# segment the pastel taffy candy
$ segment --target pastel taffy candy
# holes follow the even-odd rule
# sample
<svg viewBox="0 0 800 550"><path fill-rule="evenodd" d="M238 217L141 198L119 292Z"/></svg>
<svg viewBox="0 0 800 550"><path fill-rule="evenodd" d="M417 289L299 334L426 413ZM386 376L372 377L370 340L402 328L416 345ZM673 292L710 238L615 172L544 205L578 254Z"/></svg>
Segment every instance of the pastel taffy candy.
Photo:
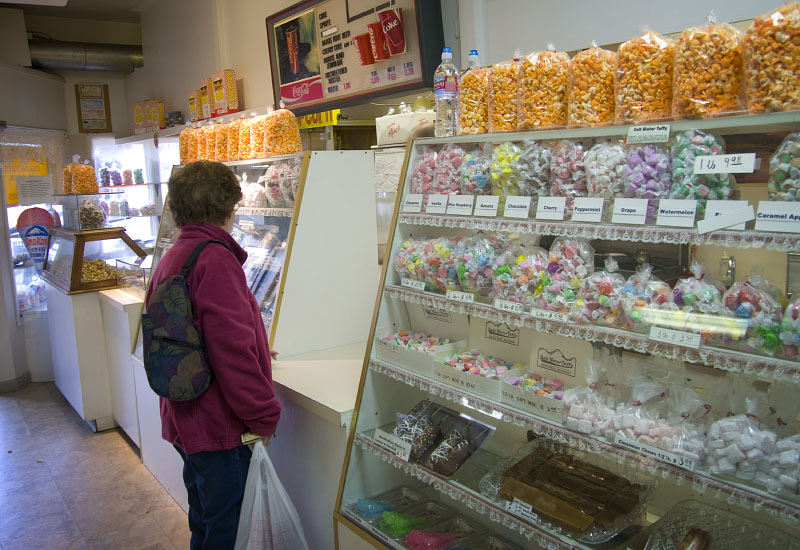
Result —
<svg viewBox="0 0 800 550"><path fill-rule="evenodd" d="M500 375L510 370L521 368L521 364L509 361L483 353L476 349L460 353L455 353L447 357L443 362L446 365L459 371L491 379L498 379Z"/></svg>
<svg viewBox="0 0 800 550"><path fill-rule="evenodd" d="M456 269L460 286L463 290L479 296L488 296L492 290L492 280L493 274L492 270L496 257L507 247L508 239L502 234L489 234L480 233L460 240L456 250Z"/></svg>
<svg viewBox="0 0 800 550"><path fill-rule="evenodd" d="M563 391L564 385L563 381L557 378L546 378L537 373L524 373L505 380L509 384L520 388L525 391L529 391L538 395L559 400L563 399L564 392Z"/></svg>
<svg viewBox="0 0 800 550"><path fill-rule="evenodd" d="M558 52L550 45L547 51L530 53L522 59L519 66L518 89L518 130L529 130L552 127L565 126L567 121L567 88L570 56L565 52Z"/></svg>
<svg viewBox="0 0 800 550"><path fill-rule="evenodd" d="M782 353L787 359L798 360L798 349L800 349L800 297L792 300L787 306L782 317L779 336L782 346Z"/></svg>
<svg viewBox="0 0 800 550"><path fill-rule="evenodd" d="M394 261L395 269L401 277L424 282L427 290L460 290L458 282L455 262L456 258L454 251L459 244L461 238L432 238L434 239L413 240L409 239L403 242L395 254Z"/></svg>
<svg viewBox="0 0 800 550"><path fill-rule="evenodd" d="M537 288L546 269L548 260L548 253L540 247L527 246L517 242L513 242L501 253L495 258L492 268L492 297L503 300L531 305Z"/></svg>
<svg viewBox="0 0 800 550"><path fill-rule="evenodd" d="M720 137L697 130L687 130L676 135L670 149L672 170L672 186L669 198L678 199L694 199L698 200L697 209L698 220L704 212L707 200L724 200L733 199L735 195L735 181L728 173L694 174L695 158L704 156L725 154L725 143Z"/></svg>
<svg viewBox="0 0 800 550"><path fill-rule="evenodd" d="M577 299L577 291L580 287L583 280L594 272L594 251L589 242L583 239L559 238L554 240L549 252L547 268L541 278L537 287L535 297L536 308L565 313L569 313L573 302Z"/></svg>
<svg viewBox="0 0 800 550"><path fill-rule="evenodd" d="M584 159L588 195L593 197L614 198L623 196L624 186L624 172L626 164L626 151L620 143L606 142L596 144L585 154Z"/></svg>
<svg viewBox="0 0 800 550"><path fill-rule="evenodd" d="M616 53L598 47L593 43L592 47L578 53L573 58L570 63L570 68L568 90L568 124L572 126L598 124L613 122L615 113L614 78L616 66Z"/></svg>
<svg viewBox="0 0 800 550"><path fill-rule="evenodd" d="M432 149L428 147L423 147L420 153L420 156L413 168L411 179L411 194L430 194L435 175L435 170L436 152Z"/></svg>
<svg viewBox="0 0 800 550"><path fill-rule="evenodd" d="M518 165L518 161L522 153L520 148L515 142L505 142L494 147L492 155L492 161L490 167L490 178L493 194L501 197L501 202L506 196L514 195L523 183L523 178Z"/></svg>
<svg viewBox="0 0 800 550"><path fill-rule="evenodd" d="M660 145L643 145L628 148L624 173L625 183L623 195L627 198L648 199L647 222L655 221L659 200L669 196L672 186L672 172L669 151Z"/></svg>
<svg viewBox="0 0 800 550"><path fill-rule="evenodd" d="M725 308L737 319L746 321L746 332L743 344L746 351L754 351L774 355L780 346L780 335L783 310L778 302L765 290L747 281L734 283L723 296L722 300Z"/></svg>
<svg viewBox="0 0 800 550"><path fill-rule="evenodd" d="M461 194L468 195L488 195L492 193L492 188L490 178L490 170L492 159L491 145L487 145L483 147L476 147L466 152L461 167Z"/></svg>
<svg viewBox="0 0 800 550"><path fill-rule="evenodd" d="M611 260L607 262L607 269L594 273L582 281L577 293L577 298L571 309L572 318L579 322L607 326L617 326L622 308L621 299L625 280L620 274L613 272L617 267L615 261Z"/></svg>
<svg viewBox="0 0 800 550"><path fill-rule="evenodd" d="M637 272L630 276L623 287L622 296L623 324L634 331L643 332L654 322L658 320L660 311L671 309L675 307L671 300L671 294L672 290L669 285L656 277L652 273L652 266L644 264L637 268Z"/></svg>
<svg viewBox="0 0 800 550"><path fill-rule="evenodd" d="M521 153L517 161L517 165L521 178L512 194L520 196L549 196L551 189L551 169L553 153L551 147L538 140L525 140L520 145Z"/></svg>
<svg viewBox="0 0 800 550"><path fill-rule="evenodd" d="M787 136L770 159L768 189L770 200L800 201L800 132L795 132Z"/></svg>
<svg viewBox="0 0 800 550"><path fill-rule="evenodd" d="M431 185L430 194L441 194L445 195L460 194L461 184L462 165L464 160L464 152L462 148L456 144L448 144L441 149L436 156L434 164L434 175Z"/></svg>
<svg viewBox="0 0 800 550"><path fill-rule="evenodd" d="M617 57L617 68L615 80L616 110L616 119L620 122L629 122L665 118L671 115L674 42L652 31L646 31L641 36L630 39L619 46Z"/></svg>
<svg viewBox="0 0 800 550"><path fill-rule="evenodd" d="M434 336L429 336L422 332L412 332L402 328L400 331L384 336L381 340L386 343L396 345L412 351L416 351L432 355L438 347L451 343L448 338L442 338Z"/></svg>
<svg viewBox="0 0 800 550"><path fill-rule="evenodd" d="M586 151L582 143L576 141L564 140L556 143L553 152L553 161L551 165L551 196L566 197L566 209L571 211L575 198L587 196L587 186L584 159Z"/></svg>

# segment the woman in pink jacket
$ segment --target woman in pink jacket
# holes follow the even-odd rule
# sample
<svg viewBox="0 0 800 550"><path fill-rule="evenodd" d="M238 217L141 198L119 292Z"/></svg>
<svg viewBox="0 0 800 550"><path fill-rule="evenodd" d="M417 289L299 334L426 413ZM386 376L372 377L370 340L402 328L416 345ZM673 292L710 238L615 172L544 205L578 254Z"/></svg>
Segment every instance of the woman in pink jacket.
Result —
<svg viewBox="0 0 800 550"><path fill-rule="evenodd" d="M181 402L160 398L162 438L174 445L184 461L183 477L188 494L192 550L231 549L234 545L251 452L248 446L242 444L241 436L248 431L269 439L275 432L281 409L273 391L270 351L258 304L247 286L242 266L248 255L231 236L235 205L242 197L238 181L232 171L220 162L198 161L187 165L169 179L169 208L182 232L176 242L158 263L149 286L151 290L164 278L178 274L189 255L200 242L211 239L222 241L226 246L211 242L205 247L187 278L187 286L193 302L194 321L203 338L208 360L213 372L213 380L207 390L194 400Z"/></svg>

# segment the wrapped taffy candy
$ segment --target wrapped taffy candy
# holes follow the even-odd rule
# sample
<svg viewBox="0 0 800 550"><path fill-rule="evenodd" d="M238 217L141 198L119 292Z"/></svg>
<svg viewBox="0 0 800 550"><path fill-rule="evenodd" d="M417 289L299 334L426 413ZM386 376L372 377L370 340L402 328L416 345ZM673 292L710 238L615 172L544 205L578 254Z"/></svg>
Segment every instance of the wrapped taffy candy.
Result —
<svg viewBox="0 0 800 550"><path fill-rule="evenodd" d="M614 78L616 67L616 53L600 48L593 42L589 49L579 52L570 62L568 89L568 126L603 124L613 122L615 118Z"/></svg>
<svg viewBox="0 0 800 550"><path fill-rule="evenodd" d="M456 259L455 251L460 242L460 238L439 238L437 239L411 240L404 241L395 255L395 269L401 276L426 283L426 290L459 290L455 263Z"/></svg>
<svg viewBox="0 0 800 550"><path fill-rule="evenodd" d="M235 161L239 160L239 145L240 137L239 135L243 120L244 119L240 118L230 122L227 126L228 130L227 141L227 157L229 161Z"/></svg>
<svg viewBox="0 0 800 550"><path fill-rule="evenodd" d="M497 63L491 67L488 78L488 115L489 119L488 128L490 132L513 131L517 129L518 114L517 107L517 85L519 58L518 53L513 60Z"/></svg>
<svg viewBox="0 0 800 550"><path fill-rule="evenodd" d="M551 184L551 168L553 156L553 152L551 147L538 140L525 140L520 145L521 154L517 160L517 169L521 177L520 181L516 184L518 188L507 194L523 196L549 196Z"/></svg>
<svg viewBox="0 0 800 550"><path fill-rule="evenodd" d="M299 132L299 127L296 118L292 112L284 108L281 108L267 115L264 121L264 156L281 155L302 152L302 143Z"/></svg>
<svg viewBox="0 0 800 550"><path fill-rule="evenodd" d="M694 174L695 158L702 156L719 155L725 153L725 143L722 138L699 130L687 130L676 135L671 146L672 186L670 193L670 198L677 199L696 199L698 220L703 215L707 200L726 200L735 198L735 180L728 173Z"/></svg>
<svg viewBox="0 0 800 550"><path fill-rule="evenodd" d="M258 183L263 185L265 189L268 206L274 208L285 208L287 207L279 182L279 177L278 168L274 165L270 165L265 174L258 179Z"/></svg>
<svg viewBox="0 0 800 550"><path fill-rule="evenodd" d="M463 162L461 166L461 194L468 195L491 195L492 189L489 174L492 156L491 146L488 143L483 146L477 146L464 154Z"/></svg>
<svg viewBox="0 0 800 550"><path fill-rule="evenodd" d="M672 186L672 174L669 150L662 146L649 144L641 146L635 146L628 148L624 173L625 182L623 195L628 198L648 199L647 219L649 223L655 220L660 199L669 197Z"/></svg>
<svg viewBox="0 0 800 550"><path fill-rule="evenodd" d="M505 360L499 357L494 357L488 354L484 354L477 349L473 349L462 353L455 353L446 358L442 363L458 371L491 379L499 379L499 376L510 370L521 369L521 364Z"/></svg>
<svg viewBox="0 0 800 550"><path fill-rule="evenodd" d="M620 143L609 142L595 144L584 156L587 190L588 196L608 198L622 197L624 189L624 171L626 164L626 150Z"/></svg>
<svg viewBox="0 0 800 550"><path fill-rule="evenodd" d="M549 251L548 264L536 290L535 299L535 304L537 308L565 313L569 313L573 302L577 299L576 292L580 287L583 280L594 272L594 250L587 240L564 238L560 237L555 239Z"/></svg>
<svg viewBox="0 0 800 550"><path fill-rule="evenodd" d="M539 282L546 269L548 261L548 253L543 249L536 246L527 246L516 241L511 243L502 253L498 254L492 267L492 297L503 300L531 305Z"/></svg>
<svg viewBox="0 0 800 550"><path fill-rule="evenodd" d="M488 78L490 70L487 66L468 70L461 75L459 83L459 134L479 134L488 132Z"/></svg>
<svg viewBox="0 0 800 550"><path fill-rule="evenodd" d="M615 76L616 118L618 122L632 122L670 117L671 113L672 97L672 81L674 50L674 42L652 31L646 31L641 36L630 39L619 46L617 57L617 68Z"/></svg>
<svg viewBox="0 0 800 550"><path fill-rule="evenodd" d="M436 153L434 149L427 147L423 147L420 153L420 156L415 165L412 171L411 182L411 194L430 194L432 187L435 173Z"/></svg>
<svg viewBox="0 0 800 550"><path fill-rule="evenodd" d="M792 360L797 360L798 356L798 350L800 347L800 296L792 300L787 306L781 321L779 338L783 347L782 352L783 356Z"/></svg>
<svg viewBox="0 0 800 550"><path fill-rule="evenodd" d="M94 194L98 192L99 188L95 173L94 167L89 164L87 159L83 164L78 164L74 165L72 173L72 189L74 194Z"/></svg>
<svg viewBox="0 0 800 550"><path fill-rule="evenodd" d="M180 164L184 165L190 163L189 156L189 135L191 132L191 128L186 128L180 132L179 137L179 152Z"/></svg>
<svg viewBox="0 0 800 550"><path fill-rule="evenodd" d="M672 292L672 302L685 312L694 312L717 315L723 313L722 296L719 289L705 278L705 272L701 264L695 262L691 267L692 276L678 280Z"/></svg>
<svg viewBox="0 0 800 550"><path fill-rule="evenodd" d="M459 284L464 291L480 296L488 296L492 290L492 268L498 255L502 253L509 241L503 234L478 233L479 234L462 239L456 249L456 268Z"/></svg>
<svg viewBox="0 0 800 550"><path fill-rule="evenodd" d="M564 140L555 144L553 152L553 160L551 166L551 196L566 197L566 209L571 212L575 197L584 197L587 193L586 177L584 159L586 151L582 143L576 141Z"/></svg>
<svg viewBox="0 0 800 550"><path fill-rule="evenodd" d="M462 148L456 144L447 144L437 154L434 162L433 177L431 184L430 194L442 194L446 195L455 194L460 194L461 186L462 165L464 161L464 152Z"/></svg>
<svg viewBox="0 0 800 550"><path fill-rule="evenodd" d="M522 183L522 176L519 170L518 161L521 155L520 147L515 142L504 142L494 147L492 155L492 159L490 167L490 180L493 194L501 197L501 203L504 203L505 197L509 195L514 195L516 191Z"/></svg>
<svg viewBox="0 0 800 550"><path fill-rule="evenodd" d="M569 70L569 55L565 52L557 52L551 43L546 51L530 53L522 59L519 65L518 90L518 115L517 130L526 130L562 126L566 126L567 116L567 85Z"/></svg>
<svg viewBox="0 0 800 550"><path fill-rule="evenodd" d="M225 162L228 160L228 132L227 125L218 122L214 127L215 141L215 153L214 158L216 161Z"/></svg>
<svg viewBox="0 0 800 550"><path fill-rule="evenodd" d="M239 146L238 144L239 159L244 160L252 158L251 137L251 131L254 118L251 113L251 117L243 120L239 130Z"/></svg>
<svg viewBox="0 0 800 550"><path fill-rule="evenodd" d="M709 17L709 22L705 27L685 29L676 42L673 81L673 97L672 112L675 117L699 117L735 111L740 108L740 88L742 80L742 56L739 31L726 24L717 24L713 17Z"/></svg>
<svg viewBox="0 0 800 550"><path fill-rule="evenodd" d="M623 322L628 328L640 332L645 332L650 323L649 319L656 319L659 310L667 310L672 307L670 298L672 290L667 284L652 274L652 267L648 263L638 266L636 272L628 278L622 290L622 300Z"/></svg>
<svg viewBox="0 0 800 550"><path fill-rule="evenodd" d="M764 289L766 282L760 273L754 271L748 281L734 283L723 296L722 300L725 308L736 318L746 322L746 333L743 340L743 345L746 351L753 351L774 355L780 346L780 331L783 309L777 301Z"/></svg>
<svg viewBox="0 0 800 550"><path fill-rule="evenodd" d="M251 121L250 130L250 147L251 151L250 158L261 158L265 157L265 130L266 120L268 115L255 116Z"/></svg>
<svg viewBox="0 0 800 550"><path fill-rule="evenodd" d="M800 2L791 2L755 19L744 35L742 42L744 77L748 108L752 112L800 109Z"/></svg>
<svg viewBox="0 0 800 550"><path fill-rule="evenodd" d="M800 200L800 153L800 133L796 132L787 136L770 159L768 190L770 200L796 201Z"/></svg>
<svg viewBox="0 0 800 550"><path fill-rule="evenodd" d="M577 293L577 298L571 309L572 318L578 322L608 326L618 326L622 305L621 301L623 288L626 280L617 272L618 266L616 261L610 258L606 262L605 270L597 271L583 280Z"/></svg>

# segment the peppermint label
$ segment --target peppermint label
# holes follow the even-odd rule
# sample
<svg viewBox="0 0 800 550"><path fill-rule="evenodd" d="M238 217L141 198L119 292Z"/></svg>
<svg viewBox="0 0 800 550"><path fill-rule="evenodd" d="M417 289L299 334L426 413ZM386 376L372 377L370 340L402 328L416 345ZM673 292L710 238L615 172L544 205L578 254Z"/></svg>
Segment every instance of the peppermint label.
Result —
<svg viewBox="0 0 800 550"><path fill-rule="evenodd" d="M695 349L699 349L701 345L701 336L698 334L691 333L653 326L650 330L649 337L652 340L669 344L679 345Z"/></svg>
<svg viewBox="0 0 800 550"><path fill-rule="evenodd" d="M475 196L473 195L451 195L447 207L447 215L463 215L468 216L472 215L473 207Z"/></svg>
<svg viewBox="0 0 800 550"><path fill-rule="evenodd" d="M523 312L523 304L517 302L513 302L500 299L494 299L494 307L499 310L511 313L519 314Z"/></svg>
<svg viewBox="0 0 800 550"><path fill-rule="evenodd" d="M579 197L574 200L572 215L572 221L581 222L601 222L604 205L604 199L600 197Z"/></svg>
<svg viewBox="0 0 800 550"><path fill-rule="evenodd" d="M800 203L795 202L777 201L760 201L756 220L755 229L762 231L769 231L789 233L800 233Z"/></svg>
<svg viewBox="0 0 800 550"><path fill-rule="evenodd" d="M626 199L618 198L614 200L612 223L617 223L643 225L646 221L647 209L648 202L647 199Z"/></svg>
<svg viewBox="0 0 800 550"><path fill-rule="evenodd" d="M475 216L490 217L496 217L499 203L499 196L486 196L480 195L476 197L474 213Z"/></svg>
<svg viewBox="0 0 800 550"><path fill-rule="evenodd" d="M566 203L566 197L539 197L537 204L537 208L536 219L551 220L555 220L559 221L564 219L564 214Z"/></svg>
<svg viewBox="0 0 800 550"><path fill-rule="evenodd" d="M474 295L470 293L458 291L448 290L446 293L446 299L454 301L464 303L474 303Z"/></svg>
<svg viewBox="0 0 800 550"><path fill-rule="evenodd" d="M507 196L505 202L503 215L510 218L527 219L530 211L531 197L511 196Z"/></svg>
<svg viewBox="0 0 800 550"><path fill-rule="evenodd" d="M408 461L411 453L411 443L403 441L399 438L390 433L384 431L380 429L376 429L373 440L379 446L390 452L401 459Z"/></svg>
<svg viewBox="0 0 800 550"><path fill-rule="evenodd" d="M402 278L401 281L401 286L409 288L416 290L423 291L425 290L425 283L422 281L417 281L406 278Z"/></svg>
<svg viewBox="0 0 800 550"><path fill-rule="evenodd" d="M403 203L403 213L421 213L423 194L409 194L405 196Z"/></svg>
<svg viewBox="0 0 800 550"><path fill-rule="evenodd" d="M755 153L713 155L696 157L694 165L694 174L745 173L751 173L755 172L756 157Z"/></svg>
<svg viewBox="0 0 800 550"><path fill-rule="evenodd" d="M670 131L670 124L658 124L656 125L639 125L633 126L628 129L627 140L627 144L660 143L665 143L669 141Z"/></svg>
<svg viewBox="0 0 800 550"><path fill-rule="evenodd" d="M695 471L696 467L696 463L693 459L685 457L633 440L620 436L616 436L615 444L621 447L636 451L644 455L673 465L691 471Z"/></svg>
<svg viewBox="0 0 800 550"><path fill-rule="evenodd" d="M697 200L692 200L661 199L659 202L656 225L660 226L681 227L685 227L690 228L694 226L697 206Z"/></svg>
<svg viewBox="0 0 800 550"><path fill-rule="evenodd" d="M426 213L431 214L445 214L447 210L448 200L448 195L434 194L428 196L426 207Z"/></svg>

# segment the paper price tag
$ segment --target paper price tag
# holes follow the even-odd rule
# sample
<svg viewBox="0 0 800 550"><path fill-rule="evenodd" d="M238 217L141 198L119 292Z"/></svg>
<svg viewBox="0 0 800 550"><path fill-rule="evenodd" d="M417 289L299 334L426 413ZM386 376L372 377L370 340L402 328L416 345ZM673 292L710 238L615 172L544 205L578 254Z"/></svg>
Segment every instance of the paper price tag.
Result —
<svg viewBox="0 0 800 550"><path fill-rule="evenodd" d="M612 223L634 224L641 225L645 224L647 211L647 199L628 199L618 198L614 200Z"/></svg>
<svg viewBox="0 0 800 550"><path fill-rule="evenodd" d="M756 157L755 153L713 155L696 157L694 165L694 174L747 173L751 173L755 172Z"/></svg>
<svg viewBox="0 0 800 550"><path fill-rule="evenodd" d="M628 129L627 140L627 144L658 143L664 143L669 141L670 131L670 124L659 124L657 125L639 125L633 126Z"/></svg>
<svg viewBox="0 0 800 550"><path fill-rule="evenodd" d="M554 321L565 323L568 322L569 318L567 314L558 312L534 308L529 312L532 316L538 319Z"/></svg>
<svg viewBox="0 0 800 550"><path fill-rule="evenodd" d="M476 199L474 212L474 216L491 217L496 217L499 204L499 196L485 196L479 195Z"/></svg>
<svg viewBox="0 0 800 550"><path fill-rule="evenodd" d="M697 206L697 200L692 200L660 199L658 207L658 213L656 223L659 226L684 227L690 228L694 226Z"/></svg>
<svg viewBox="0 0 800 550"><path fill-rule="evenodd" d="M572 216L572 221L583 222L598 222L602 221L602 217L604 205L604 199L601 197L579 197L574 200Z"/></svg>
<svg viewBox="0 0 800 550"><path fill-rule="evenodd" d="M536 524L540 518L533 512L532 506L522 501L515 497L512 502L506 502L506 506L508 511L515 515Z"/></svg>
<svg viewBox="0 0 800 550"><path fill-rule="evenodd" d="M690 471L695 471L696 465L694 460L674 453L662 450L652 446L619 436L617 436L615 442L618 446L633 450L650 457Z"/></svg>
<svg viewBox="0 0 800 550"><path fill-rule="evenodd" d="M378 339L377 344L384 347L396 352L403 352L407 351L407 348L393 342L389 342L382 340Z"/></svg>
<svg viewBox="0 0 800 550"><path fill-rule="evenodd" d="M511 313L519 314L523 313L523 304L517 302L513 302L500 299L494 299L494 307L499 310Z"/></svg>
<svg viewBox="0 0 800 550"><path fill-rule="evenodd" d="M507 196L505 202L503 215L510 218L527 219L529 215L531 201L531 197L513 196Z"/></svg>
<svg viewBox="0 0 800 550"><path fill-rule="evenodd" d="M405 196L403 203L403 213L417 213L421 212L423 194L409 194Z"/></svg>
<svg viewBox="0 0 800 550"><path fill-rule="evenodd" d="M760 201L755 226L755 230L791 233L800 233L800 203L795 202L775 201Z"/></svg>
<svg viewBox="0 0 800 550"><path fill-rule="evenodd" d="M445 214L447 210L448 199L448 195L434 194L428 196L426 207L426 213L431 214Z"/></svg>
<svg viewBox="0 0 800 550"><path fill-rule="evenodd" d="M447 207L447 215L463 215L468 216L472 215L475 196L473 195L451 195Z"/></svg>
<svg viewBox="0 0 800 550"><path fill-rule="evenodd" d="M669 344L675 344L695 349L699 349L701 345L701 338L699 334L691 333L653 326L650 330L649 339Z"/></svg>
<svg viewBox="0 0 800 550"><path fill-rule="evenodd" d="M541 197L538 199L537 206L536 219L553 220L559 221L564 219L564 214L566 202L566 197Z"/></svg>
<svg viewBox="0 0 800 550"><path fill-rule="evenodd" d="M425 283L422 281L417 281L406 278L402 278L401 281L401 286L409 288L416 290L423 291L425 290Z"/></svg>
<svg viewBox="0 0 800 550"><path fill-rule="evenodd" d="M373 440L378 445L401 459L408 461L411 453L411 443L403 441L397 437L380 429L376 429Z"/></svg>
<svg viewBox="0 0 800 550"><path fill-rule="evenodd" d="M470 293L458 291L448 290L446 293L446 299L454 301L464 303L474 303L474 295Z"/></svg>

